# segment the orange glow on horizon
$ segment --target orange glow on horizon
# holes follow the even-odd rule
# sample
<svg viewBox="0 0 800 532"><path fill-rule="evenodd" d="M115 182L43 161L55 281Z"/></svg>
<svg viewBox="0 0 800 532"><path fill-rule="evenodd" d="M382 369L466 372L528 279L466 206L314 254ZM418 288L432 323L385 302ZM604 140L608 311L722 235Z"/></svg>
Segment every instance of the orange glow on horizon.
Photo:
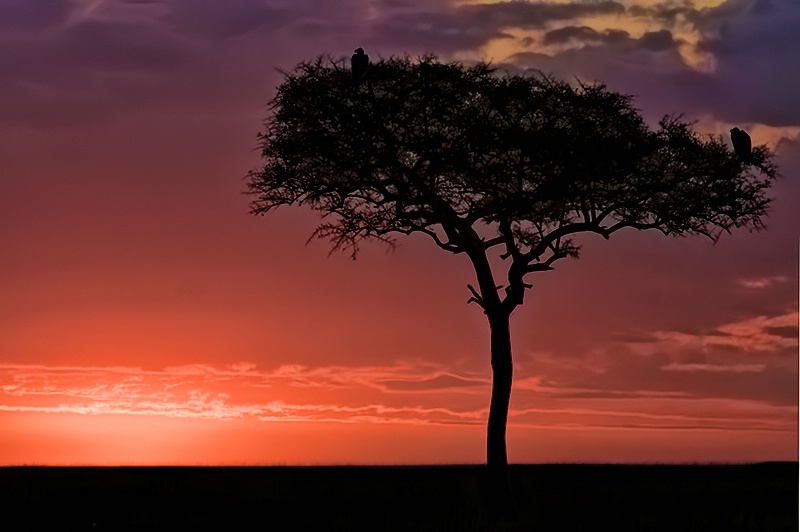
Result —
<svg viewBox="0 0 800 532"><path fill-rule="evenodd" d="M484 427L451 425L401 425L360 423L268 422L249 420L170 419L153 416L0 413L0 420L5 428L0 438L5 465L330 465L371 465L464 464L484 462ZM523 426L512 424L509 433L510 461L517 463L735 463L771 460L797 460L796 446L787 445L787 434L779 431L738 431L697 428L691 429L606 429L574 427Z"/></svg>
<svg viewBox="0 0 800 532"><path fill-rule="evenodd" d="M481 463L490 383L485 376L450 370L432 363L414 361L382 366L312 368L290 364L266 372L247 362L221 367L198 365L169 367L157 371L128 367L59 367L12 365L0 366L0 415L4 425L2 464L95 465L214 464ZM623 397L581 399L581 390L551 389L538 379L520 379L515 387L509 423L511 461L642 461L676 462L698 460L796 460L797 408L744 400L702 399L683 394L637 392ZM647 442L646 451L635 451L639 443ZM608 441L608 447L597 447L597 441ZM681 371L703 371L689 366Z"/></svg>

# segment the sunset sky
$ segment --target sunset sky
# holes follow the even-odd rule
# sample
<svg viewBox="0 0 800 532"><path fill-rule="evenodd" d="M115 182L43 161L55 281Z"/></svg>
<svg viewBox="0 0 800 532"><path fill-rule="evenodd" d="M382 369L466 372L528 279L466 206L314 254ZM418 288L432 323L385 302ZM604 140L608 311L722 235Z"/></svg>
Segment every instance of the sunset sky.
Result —
<svg viewBox="0 0 800 532"><path fill-rule="evenodd" d="M630 94L651 125L665 114L682 113L703 133L725 136L736 125L776 151L782 179L776 182L766 231L726 234L715 244L703 237L678 238L631 230L605 239L585 237L580 259L561 261L554 271L528 277L534 286L512 318L515 373L508 438L510 462L739 462L798 459L798 243L800 227L800 0L448 1L444 0L1 0L0 5L0 464L384 464L484 462L490 378L488 326L478 306L466 304L474 277L466 258L445 253L423 236L403 238L393 252L378 243L366 246L355 262L320 240L305 244L319 216L303 208L284 208L263 218L250 215L245 175L260 162L256 141L281 72L325 52L340 58L362 46L372 58L432 52L444 60L489 60L501 70L538 69L570 81L604 81L611 89Z"/></svg>

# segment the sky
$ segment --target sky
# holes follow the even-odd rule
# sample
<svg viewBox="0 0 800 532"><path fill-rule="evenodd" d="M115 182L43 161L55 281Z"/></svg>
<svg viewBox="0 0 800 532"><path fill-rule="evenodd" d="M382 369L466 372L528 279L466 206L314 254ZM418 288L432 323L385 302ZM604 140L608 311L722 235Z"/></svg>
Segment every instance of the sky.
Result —
<svg viewBox="0 0 800 532"><path fill-rule="evenodd" d="M682 113L702 134L724 135L735 125L775 151L782 176L769 193L774 200L763 232L735 231L714 243L703 237L666 237L656 232L621 231L609 239L585 237L580 257L528 278L534 286L511 319L515 372L508 432L509 461L517 463L567 462L722 463L798 459L798 240L800 236L800 0L457 1L449 0L1 0L0 13L0 465L198 465L483 463L490 385L488 326L478 306L466 304L474 275L464 257L447 254L421 235L403 238L392 252L379 243L365 246L356 261L309 237L320 218L313 211L286 207L261 218L250 214L245 175L259 164L258 135L268 114L267 103L286 70L324 53L343 58L361 46L372 58L433 53L447 61L491 61L501 72L534 69L571 81L599 82L629 95L652 126L664 115Z"/></svg>

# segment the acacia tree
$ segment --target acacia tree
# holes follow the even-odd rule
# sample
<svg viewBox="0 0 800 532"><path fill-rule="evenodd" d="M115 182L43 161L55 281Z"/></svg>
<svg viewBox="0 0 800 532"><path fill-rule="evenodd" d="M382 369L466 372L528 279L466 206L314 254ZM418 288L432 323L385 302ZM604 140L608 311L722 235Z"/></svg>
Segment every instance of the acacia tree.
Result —
<svg viewBox="0 0 800 532"><path fill-rule="evenodd" d="M484 310L491 332L492 389L487 434L487 462L491 467L507 465L506 429L513 370L509 322L512 312L523 303L531 275L550 270L559 259L579 256L574 237L580 233L596 233L607 239L623 228L654 229L666 235L702 234L714 240L735 227L760 228L770 201L766 192L777 173L772 154L764 145L754 148L748 165L737 159L722 138L703 137L679 117L666 117L652 131L631 103L631 98L598 84L569 84L539 73L500 74L488 64L441 63L434 55L417 58L389 58L370 65L365 75L353 78L344 61L323 57L298 65L277 89L263 133L259 135L264 165L248 175L253 214L264 214L281 205L307 205L324 216L312 236L332 240L333 250L345 250L355 258L362 240L379 240L394 246L393 235L423 233L444 251L465 256L475 269L476 285L467 285L473 302ZM504 279L500 284L492 264L501 266ZM491 261L494 252L505 261Z"/></svg>

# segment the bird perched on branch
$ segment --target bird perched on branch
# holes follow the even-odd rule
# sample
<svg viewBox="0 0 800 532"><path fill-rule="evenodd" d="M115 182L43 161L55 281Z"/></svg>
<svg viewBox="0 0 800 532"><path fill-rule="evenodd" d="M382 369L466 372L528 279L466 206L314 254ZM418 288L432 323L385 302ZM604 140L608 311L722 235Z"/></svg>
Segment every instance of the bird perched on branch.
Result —
<svg viewBox="0 0 800 532"><path fill-rule="evenodd" d="M731 139L735 153L740 161L750 165L752 145L750 136L743 130L735 127L730 130Z"/></svg>
<svg viewBox="0 0 800 532"><path fill-rule="evenodd" d="M354 79L360 79L364 75L369 64L369 56L365 54L363 48L357 48L351 58L351 70Z"/></svg>

